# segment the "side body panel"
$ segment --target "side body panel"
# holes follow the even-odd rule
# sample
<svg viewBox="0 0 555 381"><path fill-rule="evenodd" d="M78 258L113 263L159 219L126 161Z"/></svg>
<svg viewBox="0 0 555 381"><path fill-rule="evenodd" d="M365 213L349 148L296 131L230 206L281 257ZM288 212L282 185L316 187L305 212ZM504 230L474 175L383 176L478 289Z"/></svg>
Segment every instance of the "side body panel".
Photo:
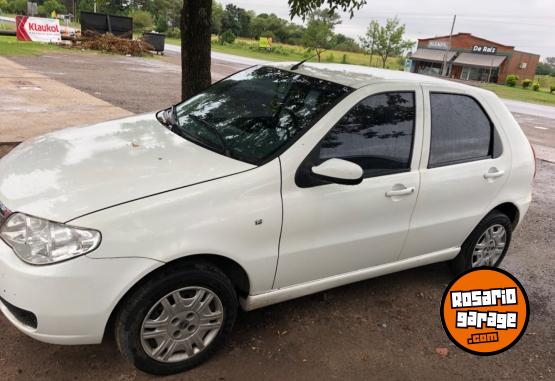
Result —
<svg viewBox="0 0 555 381"><path fill-rule="evenodd" d="M271 289L276 267L282 216L280 189L280 160L276 159L266 165L235 175L150 197L85 216L70 223L97 229L103 233L103 240L99 248L88 256L92 258L125 257L142 257L167 262L186 256L198 254L210 254L223 256L233 260L243 267L248 274L252 293L267 291Z"/></svg>

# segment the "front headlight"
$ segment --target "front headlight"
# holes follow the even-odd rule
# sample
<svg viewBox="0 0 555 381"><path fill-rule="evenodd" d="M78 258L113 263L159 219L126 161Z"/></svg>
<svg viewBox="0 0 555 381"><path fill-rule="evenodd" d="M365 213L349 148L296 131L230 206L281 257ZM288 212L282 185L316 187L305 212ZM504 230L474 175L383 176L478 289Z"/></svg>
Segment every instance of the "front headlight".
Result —
<svg viewBox="0 0 555 381"><path fill-rule="evenodd" d="M101 240L101 233L95 230L75 227L31 216L21 213L12 213L4 222L0 228L0 237L12 248L19 258L30 264L37 265L51 264L89 253L97 248Z"/></svg>

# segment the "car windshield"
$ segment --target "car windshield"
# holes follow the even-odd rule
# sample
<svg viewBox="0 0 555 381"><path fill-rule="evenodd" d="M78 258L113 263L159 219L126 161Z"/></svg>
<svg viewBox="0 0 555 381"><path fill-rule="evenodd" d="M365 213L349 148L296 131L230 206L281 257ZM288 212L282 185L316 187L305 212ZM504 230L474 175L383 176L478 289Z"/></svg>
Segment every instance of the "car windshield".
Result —
<svg viewBox="0 0 555 381"><path fill-rule="evenodd" d="M269 67L259 67L246 70L220 81L201 93L176 106L174 110L172 130L187 139L230 157L253 164L258 164L265 161L315 123L318 119L344 96L353 90L349 87L283 70Z"/></svg>

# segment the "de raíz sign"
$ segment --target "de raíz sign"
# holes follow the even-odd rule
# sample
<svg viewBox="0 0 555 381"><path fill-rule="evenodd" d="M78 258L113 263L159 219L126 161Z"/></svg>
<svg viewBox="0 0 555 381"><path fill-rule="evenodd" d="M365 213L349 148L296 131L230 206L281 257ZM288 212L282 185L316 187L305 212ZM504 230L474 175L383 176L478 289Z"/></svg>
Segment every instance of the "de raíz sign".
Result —
<svg viewBox="0 0 555 381"><path fill-rule="evenodd" d="M497 48L493 46L488 46L474 45L472 49L473 54L474 53L489 54L494 54L497 52Z"/></svg>

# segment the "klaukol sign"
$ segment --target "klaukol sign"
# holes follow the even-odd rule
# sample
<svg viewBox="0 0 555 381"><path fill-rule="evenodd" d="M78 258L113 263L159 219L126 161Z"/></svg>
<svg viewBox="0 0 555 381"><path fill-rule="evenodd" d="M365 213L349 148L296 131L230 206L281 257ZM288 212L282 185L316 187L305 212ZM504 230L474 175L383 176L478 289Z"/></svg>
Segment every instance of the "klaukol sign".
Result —
<svg viewBox="0 0 555 381"><path fill-rule="evenodd" d="M23 16L16 16L16 36L18 40L26 41L49 42L60 42L61 38L59 22L57 19L42 18Z"/></svg>

